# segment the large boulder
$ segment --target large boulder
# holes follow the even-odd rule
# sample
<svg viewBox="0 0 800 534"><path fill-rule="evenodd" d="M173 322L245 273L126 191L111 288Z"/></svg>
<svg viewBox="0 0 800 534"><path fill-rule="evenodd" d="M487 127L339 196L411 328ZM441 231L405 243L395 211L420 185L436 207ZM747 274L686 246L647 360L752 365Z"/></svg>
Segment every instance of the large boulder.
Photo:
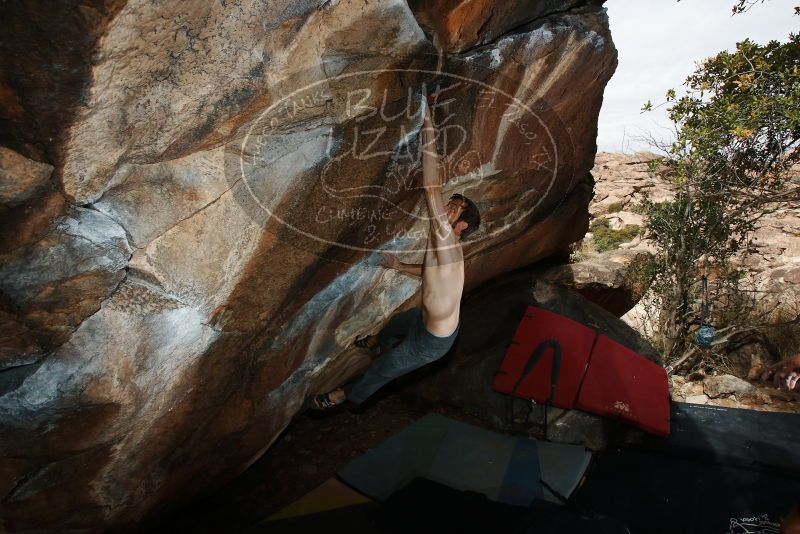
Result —
<svg viewBox="0 0 800 534"><path fill-rule="evenodd" d="M589 1L521 16L530 2L507 2L508 13L471 32L468 51L460 54L440 28L423 28L404 0L184 2L162 3L133 0L94 0L80 3L15 2L3 20L0 60L0 141L22 157L54 166L50 186L38 177L0 213L5 239L0 250L0 365L0 529L11 531L97 530L113 525L126 525L227 482L263 453L298 411L307 392L345 380L363 366L346 349L357 334L375 329L418 294L420 281L380 268L378 249L394 250L407 262L421 258L428 223L418 177L420 94L429 93L439 128L446 193L467 193L482 210L483 226L465 242L467 288L544 258L581 238L587 228L597 121L603 90L617 63L604 9ZM449 21L461 4L445 3L436 8Z"/></svg>

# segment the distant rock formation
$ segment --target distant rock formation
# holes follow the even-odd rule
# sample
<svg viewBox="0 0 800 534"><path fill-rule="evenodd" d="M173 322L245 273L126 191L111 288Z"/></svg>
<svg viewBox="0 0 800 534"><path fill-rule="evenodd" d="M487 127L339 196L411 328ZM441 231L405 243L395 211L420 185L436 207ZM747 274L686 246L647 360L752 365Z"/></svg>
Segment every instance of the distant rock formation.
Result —
<svg viewBox="0 0 800 534"><path fill-rule="evenodd" d="M149 2L134 0L88 0L84 2L14 3L4 10L0 48L0 316L0 531L96 530L128 524L229 481L263 453L297 412L307 392L353 371L337 363L357 334L377 329L397 308L412 303L420 283L378 266L380 249L395 250L408 262L421 257L427 225L421 191L415 185L422 88L435 103L447 191L473 197L482 213L483 227L466 242L468 288L564 249L586 232L597 123L604 88L618 63L602 1L410 2L399 0L277 0Z"/></svg>
<svg viewBox="0 0 800 534"><path fill-rule="evenodd" d="M747 282L761 293L760 298L765 307L779 309L783 307L789 313L795 314L800 307L800 208L783 206L773 212L767 213L758 222L758 229L752 234L753 244L749 254L740 262L747 272ZM674 198L674 191L668 181L647 173L647 162L660 157L656 154L645 152L630 154L601 152L597 154L592 173L595 179L595 194L589 208L590 213L594 219L609 219L611 226L619 227L628 224L644 224L644 217L635 209L646 193L656 203ZM652 334L652 325L642 324L653 318L652 310L645 310L643 304L636 307L625 315L624 319L641 331L646 330ZM621 243L619 253L626 254L656 251L641 232L631 242ZM592 236L588 233L585 242L591 242ZM582 270L588 270L591 266L582 266Z"/></svg>

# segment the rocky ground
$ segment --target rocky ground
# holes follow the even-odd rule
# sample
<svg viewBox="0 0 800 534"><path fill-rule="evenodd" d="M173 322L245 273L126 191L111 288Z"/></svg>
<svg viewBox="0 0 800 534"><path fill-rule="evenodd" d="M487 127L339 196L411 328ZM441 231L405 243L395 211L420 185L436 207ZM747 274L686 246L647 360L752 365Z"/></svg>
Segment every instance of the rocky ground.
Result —
<svg viewBox="0 0 800 534"><path fill-rule="evenodd" d="M597 154L592 172L595 179L595 195L588 209L593 219L590 229L598 230L600 221L607 221L605 227L614 230L635 226L635 231L605 252L598 252L598 231L589 232L573 258L577 262L571 270L576 272L587 271L590 278L623 281L605 285L612 287L626 286L619 269L629 264L636 255L655 251L646 238L644 218L637 208L645 193L655 202L672 199L673 193L668 183L647 174L647 163L659 156L646 152L631 154L601 152ZM758 380L762 371L778 357L791 355L778 353L761 337L734 339L716 365L697 365L671 377L672 395L674 401L774 411L800 412L800 394L777 390ZM800 207L779 210L764 217L753 238L754 248L744 261L749 281L758 289L775 299L775 305L791 307L798 297L797 289L800 285ZM645 302L640 302L621 317L644 335L652 334L651 311ZM619 267L609 275L608 265Z"/></svg>
<svg viewBox="0 0 800 534"><path fill-rule="evenodd" d="M671 377L671 389L673 401L736 408L744 408L768 411L800 413L800 395L795 392L789 392L773 388L752 380L745 380L730 374L718 374L713 376L698 377L694 380L690 377L675 375Z"/></svg>
<svg viewBox="0 0 800 534"><path fill-rule="evenodd" d="M287 428L269 452L228 485L180 510L155 519L140 530L154 534L180 532L206 533L235 532L242 531L282 509L335 475L341 467L432 411L477 426L487 426L482 419L451 407L411 404L402 400L391 386L376 396L369 405L356 411L345 409L324 417L300 416Z"/></svg>

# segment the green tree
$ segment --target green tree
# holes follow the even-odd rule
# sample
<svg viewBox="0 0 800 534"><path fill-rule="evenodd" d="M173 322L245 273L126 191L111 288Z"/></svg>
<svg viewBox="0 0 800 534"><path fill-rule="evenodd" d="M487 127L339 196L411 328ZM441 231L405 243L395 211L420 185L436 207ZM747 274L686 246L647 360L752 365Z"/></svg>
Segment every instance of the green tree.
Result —
<svg viewBox="0 0 800 534"><path fill-rule="evenodd" d="M800 41L797 34L790 34L788 42L771 41L763 46L746 39L738 43L734 52L723 51L703 62L685 81L686 93L679 97L671 88L666 95L669 116L675 127L676 140L667 146L660 146L666 157L660 162L654 162L650 170L668 178L677 190L674 200L657 204L645 201L645 211L648 217L648 235L658 248L653 288L661 309L660 336L667 361L674 360L688 348L693 327L698 321L702 269L712 267L717 278L716 290L726 287L735 288L740 277L732 259L747 253L750 235L760 217L784 204L800 202L800 187L791 181L792 169L800 157ZM644 109L653 109L648 101Z"/></svg>
<svg viewBox="0 0 800 534"><path fill-rule="evenodd" d="M756 4L764 3L765 0L737 0L732 9L732 12L734 15L746 12ZM800 7L794 7L795 14L800 14Z"/></svg>
<svg viewBox="0 0 800 534"><path fill-rule="evenodd" d="M736 1L732 8L732 14L734 15L743 13L749 10L754 6L758 4L763 4L766 0L736 0ZM800 6L795 6L794 9L796 15L800 14ZM676 0L679 2L681 0Z"/></svg>

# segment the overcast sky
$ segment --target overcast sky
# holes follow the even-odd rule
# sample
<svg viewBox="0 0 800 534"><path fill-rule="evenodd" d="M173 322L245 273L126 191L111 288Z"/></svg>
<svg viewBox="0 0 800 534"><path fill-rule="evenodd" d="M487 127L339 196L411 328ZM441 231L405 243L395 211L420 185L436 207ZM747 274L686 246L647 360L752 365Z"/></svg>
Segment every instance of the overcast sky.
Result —
<svg viewBox="0 0 800 534"><path fill-rule="evenodd" d="M664 110L665 106L647 113L640 113L641 106L649 99L656 105L663 102L666 90L673 87L680 96L685 88L682 83L694 69L695 63L724 49L734 51L736 42L748 37L761 45L773 39L786 43L790 32L800 31L800 16L794 16L793 6L800 4L799 0L769 0L753 7L746 13L730 16L734 0L608 0L605 4L609 14L611 32L619 57L619 64L605 91L599 122L597 143L599 151L623 151L629 153L648 148L643 142L635 139L644 129L660 139L669 138L669 131L661 128L672 126Z"/></svg>

